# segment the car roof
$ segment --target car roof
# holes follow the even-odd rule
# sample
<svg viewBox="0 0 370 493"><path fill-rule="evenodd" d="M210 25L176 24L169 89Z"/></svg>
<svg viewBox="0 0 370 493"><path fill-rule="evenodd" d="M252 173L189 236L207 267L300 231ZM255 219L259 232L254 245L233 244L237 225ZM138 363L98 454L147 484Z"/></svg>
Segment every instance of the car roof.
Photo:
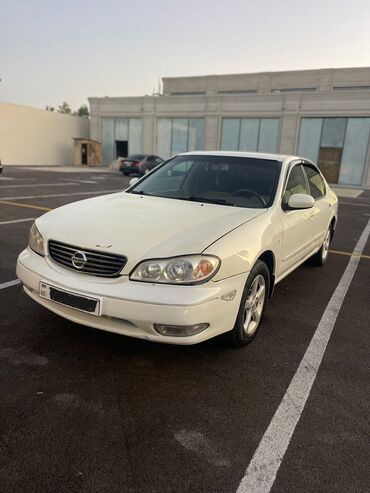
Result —
<svg viewBox="0 0 370 493"><path fill-rule="evenodd" d="M281 162L288 158L289 160L296 159L300 159L296 156L290 155L274 154L255 152L226 151L192 151L194 152L189 152L178 154L182 156L185 155L195 155L214 156L237 157L242 157L259 159L272 160Z"/></svg>

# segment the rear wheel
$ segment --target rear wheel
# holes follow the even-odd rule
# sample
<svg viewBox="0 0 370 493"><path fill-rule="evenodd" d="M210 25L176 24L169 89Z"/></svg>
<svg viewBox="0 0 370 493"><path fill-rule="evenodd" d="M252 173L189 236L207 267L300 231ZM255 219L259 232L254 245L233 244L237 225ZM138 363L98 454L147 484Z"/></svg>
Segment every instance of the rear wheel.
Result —
<svg viewBox="0 0 370 493"><path fill-rule="evenodd" d="M124 171L122 172L124 176L128 176L129 174L130 173Z"/></svg>
<svg viewBox="0 0 370 493"><path fill-rule="evenodd" d="M331 228L330 226L327 232L326 232L324 240L322 245L319 251L310 258L310 263L313 265L317 266L321 266L325 264L327 260L328 256L330 243L332 234Z"/></svg>
<svg viewBox="0 0 370 493"><path fill-rule="evenodd" d="M260 325L268 297L270 285L270 276L269 271L265 263L258 260L249 275L244 289L237 317L233 330L229 334L229 338L232 344L236 347L241 347L252 341L256 335Z"/></svg>

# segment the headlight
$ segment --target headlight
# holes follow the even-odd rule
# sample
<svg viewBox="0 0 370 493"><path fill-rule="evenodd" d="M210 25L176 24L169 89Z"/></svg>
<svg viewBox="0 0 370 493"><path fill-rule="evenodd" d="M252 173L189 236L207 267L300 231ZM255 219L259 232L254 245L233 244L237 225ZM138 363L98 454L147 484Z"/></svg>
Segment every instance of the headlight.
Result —
<svg viewBox="0 0 370 493"><path fill-rule="evenodd" d="M216 274L220 264L220 260L216 256L202 255L188 255L190 256L177 257L166 259L150 260L141 262L136 267L130 276L131 280L157 283L180 284L191 284L200 283L208 280Z"/></svg>
<svg viewBox="0 0 370 493"><path fill-rule="evenodd" d="M28 242L29 246L33 251L42 256L44 256L44 244L42 235L41 235L36 226L35 221L31 227L28 238Z"/></svg>

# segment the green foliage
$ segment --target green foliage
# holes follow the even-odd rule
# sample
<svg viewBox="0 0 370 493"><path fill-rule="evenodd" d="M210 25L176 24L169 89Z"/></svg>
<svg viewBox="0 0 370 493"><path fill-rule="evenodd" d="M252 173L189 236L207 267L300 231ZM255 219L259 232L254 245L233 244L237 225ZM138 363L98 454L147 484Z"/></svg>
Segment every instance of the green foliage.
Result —
<svg viewBox="0 0 370 493"><path fill-rule="evenodd" d="M78 109L77 111L72 111L72 110L70 106L67 102L63 102L61 105L60 104L56 110L53 106L46 105L45 110L48 111L54 112L56 111L60 113L65 114L81 117L88 118L90 118L90 115L89 110L87 105L81 105Z"/></svg>
<svg viewBox="0 0 370 493"><path fill-rule="evenodd" d="M72 110L70 106L67 102L63 102L62 104L58 106L58 110L56 110L60 113L67 114L72 114Z"/></svg>
<svg viewBox="0 0 370 493"><path fill-rule="evenodd" d="M89 110L87 106L88 105L81 105L79 109L73 113L73 115L81 117L89 118L90 116Z"/></svg>

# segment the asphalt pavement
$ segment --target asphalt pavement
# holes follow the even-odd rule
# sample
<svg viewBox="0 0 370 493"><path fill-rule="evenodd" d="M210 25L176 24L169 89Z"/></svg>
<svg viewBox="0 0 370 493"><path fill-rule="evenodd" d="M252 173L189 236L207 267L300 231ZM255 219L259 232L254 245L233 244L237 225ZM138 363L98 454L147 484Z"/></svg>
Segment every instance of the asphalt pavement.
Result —
<svg viewBox="0 0 370 493"><path fill-rule="evenodd" d="M305 264L278 285L257 338L248 346L239 350L231 349L221 337L190 347L167 346L129 338L81 326L59 317L35 303L24 294L19 284L4 284L16 280L15 265L17 256L26 245L28 232L33 220L50 209L85 198L126 188L129 180L117 172L58 172L7 167L0 180L0 492L120 492L235 492L298 367L325 310L350 260L354 248L370 218L370 190L357 197L340 200L338 225L327 264L319 269ZM367 241L354 276L343 302L314 384L271 489L272 493L304 492L370 492L369 401L370 361L370 241Z"/></svg>

